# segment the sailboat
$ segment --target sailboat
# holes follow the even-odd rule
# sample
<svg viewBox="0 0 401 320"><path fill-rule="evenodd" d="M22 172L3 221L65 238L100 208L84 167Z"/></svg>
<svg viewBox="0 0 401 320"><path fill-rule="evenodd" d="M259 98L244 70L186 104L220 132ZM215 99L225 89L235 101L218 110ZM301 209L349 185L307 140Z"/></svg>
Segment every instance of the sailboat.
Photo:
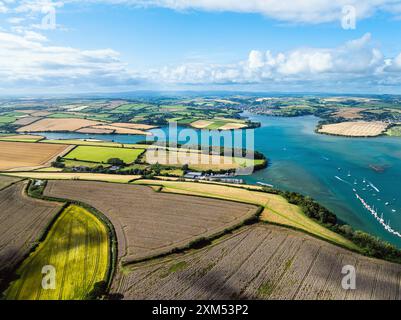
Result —
<svg viewBox="0 0 401 320"><path fill-rule="evenodd" d="M351 172L349 170L348 175L348 177L351 177Z"/></svg>

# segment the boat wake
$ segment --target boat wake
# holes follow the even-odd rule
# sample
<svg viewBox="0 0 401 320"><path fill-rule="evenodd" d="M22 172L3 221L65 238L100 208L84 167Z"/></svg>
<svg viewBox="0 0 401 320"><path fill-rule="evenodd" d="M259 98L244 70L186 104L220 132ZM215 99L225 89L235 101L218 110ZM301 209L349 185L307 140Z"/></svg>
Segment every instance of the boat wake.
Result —
<svg viewBox="0 0 401 320"><path fill-rule="evenodd" d="M336 179L349 185L351 185L351 183L343 179L338 176L335 176Z"/></svg>
<svg viewBox="0 0 401 320"><path fill-rule="evenodd" d="M368 181L369 184L375 191L380 192L380 191L373 183L369 182Z"/></svg>
<svg viewBox="0 0 401 320"><path fill-rule="evenodd" d="M372 215L384 228L388 232L401 238L401 234L397 231L393 230L390 225L390 221L388 224L384 221L383 216L379 217L379 215L376 210L369 205L359 194L355 192L355 194L357 198L363 205Z"/></svg>

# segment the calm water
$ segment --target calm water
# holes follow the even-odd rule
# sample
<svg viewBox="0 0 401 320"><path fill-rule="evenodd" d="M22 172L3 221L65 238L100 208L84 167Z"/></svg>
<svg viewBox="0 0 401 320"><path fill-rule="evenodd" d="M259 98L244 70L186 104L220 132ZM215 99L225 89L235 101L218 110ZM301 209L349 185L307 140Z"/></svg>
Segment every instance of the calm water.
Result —
<svg viewBox="0 0 401 320"><path fill-rule="evenodd" d="M262 152L271 159L269 168L257 172L250 176L244 177L248 183L262 182L272 184L278 188L300 192L314 198L334 212L342 220L356 228L363 230L380 237L401 247L401 238L391 234L378 222L356 197L356 193L381 215L387 224L390 222L391 228L401 233L401 138L388 138L384 137L367 139L334 137L315 134L314 130L318 121L316 117L279 118L251 115L247 114L251 119L262 123L262 127L255 130L255 149ZM91 138L114 141L124 143L133 143L144 140L144 137L136 136L113 135L55 134L50 133L45 135L51 139L70 138ZM370 168L370 165L378 165L385 168L384 172L379 173Z"/></svg>

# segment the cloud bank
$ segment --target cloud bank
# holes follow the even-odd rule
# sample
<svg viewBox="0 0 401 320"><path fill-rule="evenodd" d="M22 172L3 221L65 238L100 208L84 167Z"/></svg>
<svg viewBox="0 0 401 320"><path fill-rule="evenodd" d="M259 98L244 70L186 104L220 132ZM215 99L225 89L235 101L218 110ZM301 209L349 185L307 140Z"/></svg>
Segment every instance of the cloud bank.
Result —
<svg viewBox="0 0 401 320"><path fill-rule="evenodd" d="M285 52L279 52L251 50L247 58L232 64L215 64L189 63L155 69L139 74L122 61L118 52L111 49L85 50L68 47L52 46L44 36L37 32L26 31L22 34L0 32L0 88L44 88L61 87L73 90L80 89L114 88L119 87L134 89L145 84L169 86L201 86L256 85L270 87L285 85L289 87L301 84L305 87L309 85L348 86L354 87L375 86L401 86L401 53L394 57L386 57L372 43L371 35L367 33L361 37L334 48L314 48L310 47L298 48Z"/></svg>
<svg viewBox="0 0 401 320"><path fill-rule="evenodd" d="M286 84L309 83L352 83L354 86L360 84L384 85L389 84L401 85L401 54L394 58L386 58L380 50L372 45L371 35L367 33L360 38L348 42L336 48L299 48L286 52L275 53L271 51L264 52L256 50L251 51L247 59L234 64L221 65L187 64L162 68L161 70L153 70L150 75L153 80L160 79L168 83L197 84L211 83L216 84L276 84L281 83Z"/></svg>
<svg viewBox="0 0 401 320"><path fill-rule="evenodd" d="M41 34L27 30L23 35L0 32L0 88L31 88L35 87L43 89L52 87L75 88L84 87L88 88L111 87L119 85L133 85L142 80L133 73L129 72L126 65L119 58L119 53L111 49L91 50L81 50L76 48L52 46L47 43L47 39Z"/></svg>
<svg viewBox="0 0 401 320"><path fill-rule="evenodd" d="M71 3L91 4L96 3L104 3L114 5L126 5L140 7L157 7L166 8L178 11L188 11L193 10L198 11L221 12L251 13L260 14L269 18L284 22L316 24L329 22L340 21L343 15L343 10L344 6L353 6L356 10L357 19L364 19L372 16L378 13L384 12L394 16L399 16L401 13L401 0L292 0L288 0L284 1L280 0L52 0L2 0L0 3L0 13L10 12L21 13L37 13L42 11L44 7L52 6L58 8Z"/></svg>

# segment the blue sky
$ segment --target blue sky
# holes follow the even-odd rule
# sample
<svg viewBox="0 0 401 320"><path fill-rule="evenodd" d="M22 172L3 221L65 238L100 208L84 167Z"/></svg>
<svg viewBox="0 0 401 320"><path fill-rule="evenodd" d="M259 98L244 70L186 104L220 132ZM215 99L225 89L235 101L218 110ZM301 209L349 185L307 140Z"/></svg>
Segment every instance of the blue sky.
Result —
<svg viewBox="0 0 401 320"><path fill-rule="evenodd" d="M249 0L247 5L237 0L198 0L100 1L0 0L0 90L23 93L105 91L170 90L304 91L381 93L401 93L401 42L398 35L401 30L401 1L393 0L366 1L362 6L354 1L315 1L291 1L265 0ZM348 30L341 27L342 9L349 3L354 5L356 16L356 28ZM43 19L53 15L53 7L57 25L43 27Z"/></svg>

